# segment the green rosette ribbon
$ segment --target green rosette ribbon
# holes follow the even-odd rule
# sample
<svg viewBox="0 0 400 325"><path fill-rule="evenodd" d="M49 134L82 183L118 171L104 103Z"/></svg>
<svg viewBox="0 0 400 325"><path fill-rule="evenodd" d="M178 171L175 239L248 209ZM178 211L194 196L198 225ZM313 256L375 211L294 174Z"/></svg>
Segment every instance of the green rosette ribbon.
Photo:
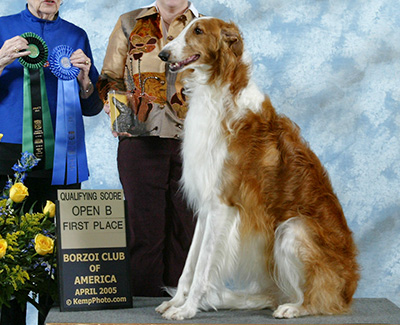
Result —
<svg viewBox="0 0 400 325"><path fill-rule="evenodd" d="M24 68L23 92L24 94L23 117L23 139L22 148L23 152L27 151L33 153L36 157L41 159L39 166L46 169L53 168L54 144L54 135L47 94L43 68L47 61L48 53L48 48L45 42L41 37L34 33L29 32L20 35L28 41L28 50L31 54L19 58L19 62Z"/></svg>

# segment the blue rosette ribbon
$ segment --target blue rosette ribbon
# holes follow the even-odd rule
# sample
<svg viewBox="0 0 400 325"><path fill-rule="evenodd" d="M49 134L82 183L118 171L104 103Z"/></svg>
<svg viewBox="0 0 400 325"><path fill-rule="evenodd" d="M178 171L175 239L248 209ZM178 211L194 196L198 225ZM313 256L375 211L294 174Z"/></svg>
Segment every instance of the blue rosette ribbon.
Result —
<svg viewBox="0 0 400 325"><path fill-rule="evenodd" d="M74 50L70 47L65 45L61 45L54 48L49 58L50 70L58 79L57 112L55 138L54 161L52 183L54 185L70 184L79 183L88 179L89 173L88 169L84 136L84 127L81 109L79 93L80 89L77 79L80 69L72 65L70 58Z"/></svg>

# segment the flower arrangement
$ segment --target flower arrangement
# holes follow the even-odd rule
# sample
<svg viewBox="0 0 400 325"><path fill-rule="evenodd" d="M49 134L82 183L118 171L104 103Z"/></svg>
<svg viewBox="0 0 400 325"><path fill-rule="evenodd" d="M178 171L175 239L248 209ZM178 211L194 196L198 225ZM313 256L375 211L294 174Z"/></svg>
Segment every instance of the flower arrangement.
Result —
<svg viewBox="0 0 400 325"><path fill-rule="evenodd" d="M14 173L14 179L9 179L0 198L0 307L4 305L9 306L10 299L16 299L23 307L29 300L37 309L41 309L36 301L38 294L50 295L54 301L57 297L57 282L55 277L56 263L54 214L55 216L55 204L49 200L41 213L34 212L34 205L26 212L25 201L29 194L28 189L24 184L26 173L38 164L39 160L32 154L25 152L17 163L13 167Z"/></svg>

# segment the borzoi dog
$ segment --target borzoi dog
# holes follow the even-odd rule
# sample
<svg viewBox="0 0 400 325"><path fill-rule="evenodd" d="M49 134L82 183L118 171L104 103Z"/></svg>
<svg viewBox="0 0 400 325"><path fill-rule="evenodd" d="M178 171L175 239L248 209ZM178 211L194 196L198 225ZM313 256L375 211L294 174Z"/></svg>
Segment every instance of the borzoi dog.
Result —
<svg viewBox="0 0 400 325"><path fill-rule="evenodd" d="M327 173L316 156L302 138L298 127L286 117L277 114L270 101L256 86L250 77L251 63L244 50L242 37L236 25L218 19L206 17L192 21L177 38L166 45L159 55L161 59L169 64L169 69L174 72L189 70L185 86L189 101L189 109L184 125L183 150L183 188L188 200L197 212L198 220L190 251L174 297L155 308L166 319L180 320L194 317L199 310L220 309L251 309L274 308L273 316L277 318L292 318L306 315L343 313L349 310L359 277L355 246L340 204L333 190Z"/></svg>

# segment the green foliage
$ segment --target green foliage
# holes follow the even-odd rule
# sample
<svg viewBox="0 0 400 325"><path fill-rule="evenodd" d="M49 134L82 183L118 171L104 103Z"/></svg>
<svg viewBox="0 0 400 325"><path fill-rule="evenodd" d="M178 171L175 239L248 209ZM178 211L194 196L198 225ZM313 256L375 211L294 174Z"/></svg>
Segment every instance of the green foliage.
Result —
<svg viewBox="0 0 400 325"><path fill-rule="evenodd" d="M19 162L15 166L14 182L10 180L3 191L3 197L0 201L0 242L3 238L6 242L6 249L4 254L0 259L0 308L3 304L7 305L12 298L16 298L23 306L27 300L38 308L35 298L38 294L43 293L50 295L55 301L58 295L56 276L56 259L55 244L53 251L47 254L43 255L38 254L35 248L35 238L39 233L51 238L55 242L55 226L53 218L50 217L48 213L34 213L31 208L28 212L24 212L24 203L15 203L8 197L10 188L16 181L21 182L21 175L28 171L37 164L36 160L24 153L22 161L24 162L28 161L28 165L24 166Z"/></svg>

